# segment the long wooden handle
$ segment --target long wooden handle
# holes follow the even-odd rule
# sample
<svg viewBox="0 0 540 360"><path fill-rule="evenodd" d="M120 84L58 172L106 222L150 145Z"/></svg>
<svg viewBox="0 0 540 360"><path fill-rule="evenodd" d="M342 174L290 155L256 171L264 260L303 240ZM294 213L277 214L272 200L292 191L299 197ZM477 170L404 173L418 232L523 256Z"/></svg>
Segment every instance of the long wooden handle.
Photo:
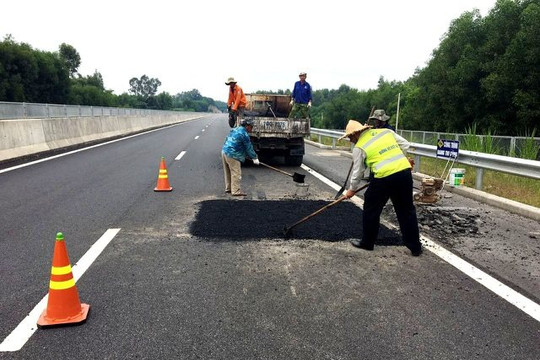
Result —
<svg viewBox="0 0 540 360"><path fill-rule="evenodd" d="M298 221L289 227L288 230L289 230L313 217L332 206L333 206L348 198L345 196L343 196L338 199L329 204L328 204L311 214Z"/></svg>
<svg viewBox="0 0 540 360"><path fill-rule="evenodd" d="M335 205L348 198L344 194L343 196L329 204L328 204L311 214L298 221L286 229L286 232L288 232L293 228L298 225L306 221L316 215L329 208L330 207ZM366 183L354 192L356 193L362 190L367 187L370 183Z"/></svg>
<svg viewBox="0 0 540 360"><path fill-rule="evenodd" d="M264 163L259 161L259 165L260 164L273 170L292 177L294 176L291 174L276 168Z"/></svg>

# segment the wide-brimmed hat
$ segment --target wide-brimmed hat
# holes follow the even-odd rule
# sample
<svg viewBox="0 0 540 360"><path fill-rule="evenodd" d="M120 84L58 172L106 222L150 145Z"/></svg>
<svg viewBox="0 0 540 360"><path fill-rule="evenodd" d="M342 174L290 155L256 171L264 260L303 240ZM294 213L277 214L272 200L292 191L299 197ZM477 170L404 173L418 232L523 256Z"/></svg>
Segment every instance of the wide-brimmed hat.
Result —
<svg viewBox="0 0 540 360"><path fill-rule="evenodd" d="M340 140L346 138L356 133L362 132L365 130L372 128L372 126L366 125L364 125L359 122L355 120L349 120L347 126L346 125L345 135L344 135L337 140Z"/></svg>
<svg viewBox="0 0 540 360"><path fill-rule="evenodd" d="M387 121L391 118L389 116L385 114L385 110L379 109L374 111L372 116L369 117L369 119L374 119L386 122Z"/></svg>
<svg viewBox="0 0 540 360"><path fill-rule="evenodd" d="M237 81L235 81L234 77L229 77L225 83L226 85L230 85L232 83L237 83Z"/></svg>
<svg viewBox="0 0 540 360"><path fill-rule="evenodd" d="M299 75L300 76L304 75L307 76L307 73L305 72L300 72Z"/></svg>

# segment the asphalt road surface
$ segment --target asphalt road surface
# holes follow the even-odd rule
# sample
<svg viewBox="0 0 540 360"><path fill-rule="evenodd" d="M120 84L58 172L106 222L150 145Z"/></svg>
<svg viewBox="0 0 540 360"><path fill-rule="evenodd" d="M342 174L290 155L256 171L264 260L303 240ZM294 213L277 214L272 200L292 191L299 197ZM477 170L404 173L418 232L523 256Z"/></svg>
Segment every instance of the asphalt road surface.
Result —
<svg viewBox="0 0 540 360"><path fill-rule="evenodd" d="M348 241L361 236L362 209L347 200L295 228L290 238L283 236L283 229L333 200L336 191L300 167L284 167L279 158L272 164L286 171L306 174L306 187L298 186L291 178L263 167L243 166L242 188L249 196L237 200L224 192L220 148L229 129L225 115L212 116L143 134L0 174L0 254L0 347L47 293L56 232L63 232L73 266L108 229L121 229L76 283L81 301L92 306L87 321L79 326L33 330L19 351L0 351L0 359L353 359L538 359L540 355L540 322L430 251L415 259L401 243L398 230L383 226L374 252L353 248ZM446 198L435 210L417 209L423 216L422 233L538 304L540 298L538 262L539 240L534 237L539 224L453 195ZM308 147L304 163L341 185L351 160L330 151ZM456 233L433 221L446 211L475 223L475 233ZM172 192L154 192L161 156L166 162ZM392 221L391 207L385 215Z"/></svg>

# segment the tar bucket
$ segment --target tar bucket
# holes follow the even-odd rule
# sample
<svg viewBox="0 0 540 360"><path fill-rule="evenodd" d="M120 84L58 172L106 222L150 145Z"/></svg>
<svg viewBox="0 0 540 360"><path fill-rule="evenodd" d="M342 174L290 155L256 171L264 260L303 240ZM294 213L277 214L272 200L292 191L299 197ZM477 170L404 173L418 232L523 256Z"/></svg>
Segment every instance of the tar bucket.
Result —
<svg viewBox="0 0 540 360"><path fill-rule="evenodd" d="M459 187L464 185L464 179L465 169L461 168L454 168L450 170L449 183L450 186Z"/></svg>

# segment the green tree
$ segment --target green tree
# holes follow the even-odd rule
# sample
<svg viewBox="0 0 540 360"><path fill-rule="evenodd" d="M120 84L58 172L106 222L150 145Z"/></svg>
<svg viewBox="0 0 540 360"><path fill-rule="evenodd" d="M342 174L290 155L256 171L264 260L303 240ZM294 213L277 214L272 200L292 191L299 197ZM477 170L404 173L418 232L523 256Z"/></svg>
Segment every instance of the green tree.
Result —
<svg viewBox="0 0 540 360"><path fill-rule="evenodd" d="M145 101L156 94L158 88L161 84L160 80L156 78L150 78L146 75L142 75L140 79L135 77L130 79L129 83L130 87L129 92L134 95L140 97Z"/></svg>
<svg viewBox="0 0 540 360"><path fill-rule="evenodd" d="M74 47L65 43L62 43L59 48L59 55L62 60L66 65L70 75L70 77L74 77L77 72L79 67L81 63L81 59L80 55Z"/></svg>

